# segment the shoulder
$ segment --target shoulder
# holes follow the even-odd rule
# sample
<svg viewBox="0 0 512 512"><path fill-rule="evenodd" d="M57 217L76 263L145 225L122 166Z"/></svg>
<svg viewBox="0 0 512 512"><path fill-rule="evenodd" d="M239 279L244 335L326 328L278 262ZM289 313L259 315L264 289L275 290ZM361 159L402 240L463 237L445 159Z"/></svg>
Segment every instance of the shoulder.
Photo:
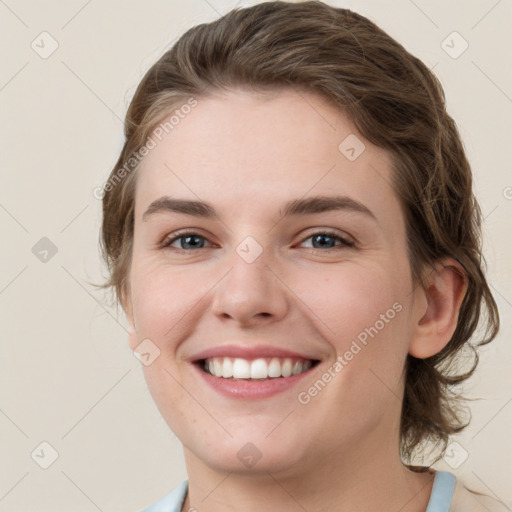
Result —
<svg viewBox="0 0 512 512"><path fill-rule="evenodd" d="M458 479L457 480L454 491L452 502L450 508L450 512L505 512L509 509L502 503L489 495L482 495L466 486L463 482Z"/></svg>
<svg viewBox="0 0 512 512"><path fill-rule="evenodd" d="M154 503L142 510L141 512L180 512L188 489L188 481L184 481L169 493Z"/></svg>

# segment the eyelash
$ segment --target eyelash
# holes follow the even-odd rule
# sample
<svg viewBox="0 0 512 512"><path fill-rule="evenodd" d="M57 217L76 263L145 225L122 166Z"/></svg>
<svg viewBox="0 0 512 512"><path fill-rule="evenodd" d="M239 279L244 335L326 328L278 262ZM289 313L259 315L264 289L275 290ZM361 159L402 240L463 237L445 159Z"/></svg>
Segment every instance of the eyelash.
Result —
<svg viewBox="0 0 512 512"><path fill-rule="evenodd" d="M327 252L334 251L341 248L351 248L355 246L354 242L347 239L332 231L325 230L323 231L318 231L310 234L305 238L303 239L301 243L313 237L323 235L332 238L341 242L342 243L337 246L325 249L317 248L311 248L312 251L317 252ZM163 248L170 248L175 251L185 253L189 253L194 252L199 249L192 249L188 250L180 248L170 247L174 242L188 236L196 236L205 240L207 239L195 231L186 231L177 233L171 238L166 238L162 241L161 246Z"/></svg>

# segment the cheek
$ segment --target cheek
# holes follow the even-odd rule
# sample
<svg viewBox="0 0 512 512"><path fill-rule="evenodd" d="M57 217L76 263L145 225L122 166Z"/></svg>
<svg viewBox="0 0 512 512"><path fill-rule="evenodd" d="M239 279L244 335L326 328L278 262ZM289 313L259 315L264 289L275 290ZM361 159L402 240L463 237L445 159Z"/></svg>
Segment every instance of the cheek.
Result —
<svg viewBox="0 0 512 512"><path fill-rule="evenodd" d="M298 273L293 279L295 289L298 295L319 320L317 324L325 326L323 330L326 338L331 339L339 348L343 348L344 344L375 324L380 328L382 321L394 320L385 322L386 326L393 324L398 306L392 307L398 302L403 308L407 287L405 282L391 270L378 265L348 264L337 267L321 269L314 274L314 279L310 274ZM384 314L384 320L380 318Z"/></svg>
<svg viewBox="0 0 512 512"><path fill-rule="evenodd" d="M194 272L185 272L175 269L157 267L147 263L138 265L135 261L132 269L131 292L136 331L139 337L148 337L158 344L161 350L169 350L172 346L172 340L186 337L185 330L189 324L185 319L201 301L211 288L208 284L208 280L200 277Z"/></svg>
<svg viewBox="0 0 512 512"><path fill-rule="evenodd" d="M158 347L160 354L150 365L142 367L148 388L161 413L169 426L180 439L186 439L191 425L201 435L207 435L202 430L216 427L210 424L183 385L184 379L182 366L177 359L177 349L181 341L191 336L196 323L188 321L194 314L194 310L211 287L207 285L206 276L200 277L192 272L187 272L155 265L150 261L139 261L135 257L132 264L131 290L136 333L138 341L148 338Z"/></svg>
<svg viewBox="0 0 512 512"><path fill-rule="evenodd" d="M409 333L408 328L411 295L407 279L391 265L376 265L350 264L333 271L328 269L316 275L315 285L304 281L298 294L315 314L310 316L325 339L329 341L333 349L332 365L339 361L337 368L330 367L336 375L331 391L336 395L328 398L337 401L344 395L343 401L354 402L354 407L362 400L369 404L373 401L380 402L388 393L387 389L397 389L407 351Z"/></svg>
<svg viewBox="0 0 512 512"><path fill-rule="evenodd" d="M320 379L324 378L328 385L318 384L318 379L306 382L302 389L301 404L310 399L307 410L315 410L315 416L322 418L326 436L340 439L340 424L346 425L347 432L362 431L376 424L389 408L396 405L396 397L400 395L400 384L407 348L410 296L407 279L389 265L374 265L352 264L340 267L336 272L330 269L317 273L314 287L303 279L299 295L315 314L309 316L334 350L330 364ZM350 416L351 426L345 423Z"/></svg>

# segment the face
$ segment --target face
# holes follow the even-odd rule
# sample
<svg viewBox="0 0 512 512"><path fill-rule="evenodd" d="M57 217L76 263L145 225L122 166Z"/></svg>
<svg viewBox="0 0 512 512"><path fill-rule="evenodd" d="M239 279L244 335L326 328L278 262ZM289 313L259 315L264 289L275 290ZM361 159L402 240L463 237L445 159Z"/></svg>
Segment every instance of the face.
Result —
<svg viewBox="0 0 512 512"><path fill-rule="evenodd" d="M130 348L149 347L151 363L143 366L149 389L166 422L184 444L186 457L195 458L212 468L230 471L289 471L318 464L334 451L348 457L362 454L383 442L397 443L403 381L402 372L412 332L414 304L407 251L404 219L396 193L391 189L391 157L364 139L346 117L317 95L284 90L263 96L240 90L197 99L197 105L149 152L140 166L136 190L134 240L127 311L135 332L130 338Z"/></svg>

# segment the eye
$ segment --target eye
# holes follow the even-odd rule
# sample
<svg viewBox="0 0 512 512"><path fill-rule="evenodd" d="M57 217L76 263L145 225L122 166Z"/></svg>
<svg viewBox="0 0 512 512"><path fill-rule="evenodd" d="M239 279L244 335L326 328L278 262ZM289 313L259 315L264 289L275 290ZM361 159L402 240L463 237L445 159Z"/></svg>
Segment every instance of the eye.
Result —
<svg viewBox="0 0 512 512"><path fill-rule="evenodd" d="M310 235L301 242L303 243L307 240L312 239L312 249L317 250L323 250L327 251L342 247L354 247L354 242L334 232L328 231L320 231ZM336 245L335 242L339 241L340 243Z"/></svg>
<svg viewBox="0 0 512 512"><path fill-rule="evenodd" d="M172 237L168 237L163 240L161 244L162 248L170 247L187 252L191 252L191 250L204 248L204 242L206 238L193 231L187 231L185 232L177 233ZM179 247L174 246L175 242L179 242Z"/></svg>
<svg viewBox="0 0 512 512"><path fill-rule="evenodd" d="M319 231L310 235L302 241L302 245L307 240L312 239L313 250L329 251L344 247L355 247L354 242L332 231ZM205 244L206 238L193 231L185 231L166 238L162 241L161 246L163 248L171 247L179 251L190 252L197 249L205 248ZM174 245L179 241L179 246ZM336 244L337 240L340 243Z"/></svg>

